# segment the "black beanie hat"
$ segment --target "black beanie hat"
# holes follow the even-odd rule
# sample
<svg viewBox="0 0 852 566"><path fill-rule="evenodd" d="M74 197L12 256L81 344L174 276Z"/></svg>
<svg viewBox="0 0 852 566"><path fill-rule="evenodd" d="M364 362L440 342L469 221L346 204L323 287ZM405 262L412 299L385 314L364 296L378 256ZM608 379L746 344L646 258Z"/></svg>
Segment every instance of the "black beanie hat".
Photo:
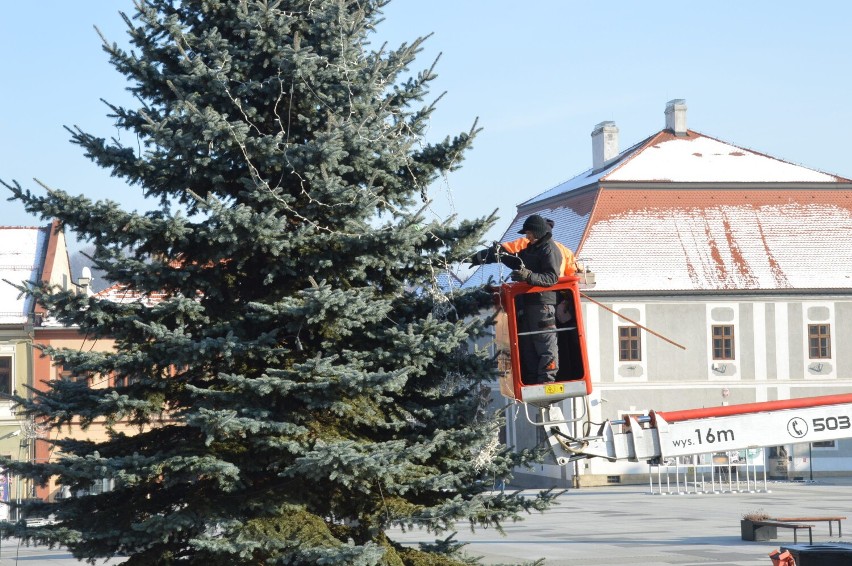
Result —
<svg viewBox="0 0 852 566"><path fill-rule="evenodd" d="M552 231L550 227L543 217L536 215L530 215L525 221L522 228L518 233L523 234L528 231L532 232L533 237L540 239Z"/></svg>

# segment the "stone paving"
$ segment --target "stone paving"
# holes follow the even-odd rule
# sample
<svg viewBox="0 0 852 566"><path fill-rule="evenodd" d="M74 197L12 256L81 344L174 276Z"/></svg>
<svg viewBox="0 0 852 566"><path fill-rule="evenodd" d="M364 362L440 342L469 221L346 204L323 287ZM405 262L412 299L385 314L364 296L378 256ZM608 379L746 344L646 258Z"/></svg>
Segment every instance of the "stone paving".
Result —
<svg viewBox="0 0 852 566"><path fill-rule="evenodd" d="M17 541L13 539L2 540L0 548L0 566L63 566L82 565L86 563L75 560L67 550L60 548L51 549L46 547L19 545ZM120 564L124 559L97 560L97 565L114 566Z"/></svg>
<svg viewBox="0 0 852 566"><path fill-rule="evenodd" d="M546 512L531 515L522 522L506 525L504 536L492 529L471 532L467 525L460 523L457 540L471 543L466 548L469 555L481 556L484 564L522 564L545 558L545 566L577 565L596 566L629 565L672 565L771 566L770 552L793 543L793 530L778 529L778 539L765 542L741 541L739 521L742 515L754 511L764 511L774 516L837 515L852 517L852 481L825 481L807 483L768 483L769 493L738 493L667 495L651 494L649 486L611 486L569 490L559 498L559 505ZM20 546L13 540L2 540L0 544L0 566L69 566L79 563L66 550ZM852 542L852 523L843 522L844 537L830 536L827 523L817 523L813 530L814 544L833 542ZM394 529L389 533L393 539L408 544L434 541L435 537L421 531L403 533ZM122 563L122 558L97 563L112 566ZM807 534L799 534L799 544L807 543Z"/></svg>
<svg viewBox="0 0 852 566"><path fill-rule="evenodd" d="M651 495L648 486L613 486L573 489L560 496L559 505L544 513L532 515L520 523L506 525L504 537L493 530L482 530L472 533L466 525L460 524L457 540L471 543L466 548L468 554L483 557L483 564L521 564L544 558L546 566L577 565L599 566L622 565L676 565L771 566L770 552L794 543L792 529L778 529L778 539L765 542L745 542L740 537L740 518L746 513L762 510L773 516L837 515L852 518L852 488L851 484L814 482L810 483L768 483L769 493L738 493L667 495ZM830 537L828 523L817 523L813 531L814 544L847 541L852 542L852 525L844 521L842 538L834 527L834 536ZM422 531L404 532L390 531L391 539L406 543L431 542L436 538ZM799 531L799 543L807 543L807 533Z"/></svg>

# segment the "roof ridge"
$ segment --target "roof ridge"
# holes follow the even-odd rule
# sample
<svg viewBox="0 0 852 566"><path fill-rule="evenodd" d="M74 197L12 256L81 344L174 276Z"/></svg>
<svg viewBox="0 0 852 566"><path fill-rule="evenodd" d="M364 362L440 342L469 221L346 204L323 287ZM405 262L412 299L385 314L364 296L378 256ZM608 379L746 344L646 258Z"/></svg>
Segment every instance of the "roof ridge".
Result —
<svg viewBox="0 0 852 566"><path fill-rule="evenodd" d="M540 204L548 200L553 197L570 192L583 187L599 182L604 175L611 173L610 169L618 165L625 159L654 136L649 136L624 150L602 167L596 169L591 167L541 192L517 205L518 210L526 206L534 204ZM572 183L574 181L581 178L588 179L588 182L584 182L572 187L561 191L555 192L559 188ZM553 194L547 197L543 196L553 192Z"/></svg>

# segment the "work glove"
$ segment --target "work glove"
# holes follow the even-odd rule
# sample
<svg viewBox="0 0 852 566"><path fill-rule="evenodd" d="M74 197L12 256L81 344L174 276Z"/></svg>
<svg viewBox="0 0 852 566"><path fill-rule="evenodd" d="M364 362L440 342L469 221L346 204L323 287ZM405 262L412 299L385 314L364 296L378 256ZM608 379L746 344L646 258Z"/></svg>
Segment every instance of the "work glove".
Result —
<svg viewBox="0 0 852 566"><path fill-rule="evenodd" d="M522 267L517 270L511 271L511 276L513 280L520 282L530 283L530 279L533 273L526 267Z"/></svg>
<svg viewBox="0 0 852 566"><path fill-rule="evenodd" d="M485 261L490 250L486 248L475 253L464 261L474 266L482 265Z"/></svg>

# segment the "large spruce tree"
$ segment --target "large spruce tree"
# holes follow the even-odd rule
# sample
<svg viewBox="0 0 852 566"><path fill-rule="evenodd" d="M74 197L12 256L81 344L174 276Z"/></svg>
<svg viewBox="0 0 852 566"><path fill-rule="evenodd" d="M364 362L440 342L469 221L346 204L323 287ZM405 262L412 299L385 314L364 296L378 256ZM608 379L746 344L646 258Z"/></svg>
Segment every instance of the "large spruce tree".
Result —
<svg viewBox="0 0 852 566"><path fill-rule="evenodd" d="M140 105L136 108L110 106L119 129L130 134L110 141L73 128L72 136L90 158L153 199L151 212L129 212L113 201L93 201L58 190L32 191L15 183L5 184L30 212L59 222L94 247L93 266L141 300L116 303L35 286L27 290L63 323L77 326L90 339L115 338L115 352L47 350L69 375L111 375L115 386L94 390L74 378L50 382L48 391L21 402L30 416L51 426L104 420L114 428L108 441L58 440L55 462L9 463L13 471L41 482L54 475L75 493L104 478L115 480L113 491L61 500L36 510L53 513L60 523L39 529L7 525L7 533L68 546L79 559L127 555L127 564L453 564L453 544L413 550L394 543L385 533L388 526L423 527L441 536L459 520L492 527L550 499L490 494L491 480L504 477L528 455L495 450L497 424L484 409L483 384L493 377L492 359L468 347L488 326L474 315L489 304L486 292L435 292L440 274L471 251L491 219L443 223L420 212L433 179L457 167L476 130L428 144L423 137L435 103L426 100L433 70L409 74L422 40L388 50L374 43L383 0L138 0L136 15L126 18L133 49L104 45Z"/></svg>

